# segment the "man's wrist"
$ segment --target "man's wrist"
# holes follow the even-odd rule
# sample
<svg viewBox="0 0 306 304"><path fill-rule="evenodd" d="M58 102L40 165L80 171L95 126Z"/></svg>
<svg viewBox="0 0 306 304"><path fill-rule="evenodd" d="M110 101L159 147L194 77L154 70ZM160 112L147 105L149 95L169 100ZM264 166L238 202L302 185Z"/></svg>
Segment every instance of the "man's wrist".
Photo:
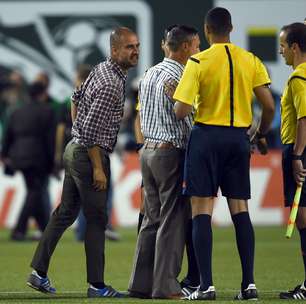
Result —
<svg viewBox="0 0 306 304"><path fill-rule="evenodd" d="M259 131L258 130L256 135L257 139L259 139L266 138L266 134L263 133Z"/></svg>
<svg viewBox="0 0 306 304"><path fill-rule="evenodd" d="M292 160L302 160L302 155L296 154L292 154Z"/></svg>

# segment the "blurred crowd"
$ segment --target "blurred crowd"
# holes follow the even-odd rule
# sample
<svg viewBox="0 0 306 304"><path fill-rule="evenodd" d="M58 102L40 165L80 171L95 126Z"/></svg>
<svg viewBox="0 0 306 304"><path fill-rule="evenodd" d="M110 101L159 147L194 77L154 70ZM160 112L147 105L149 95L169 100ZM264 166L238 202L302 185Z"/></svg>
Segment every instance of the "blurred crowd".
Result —
<svg viewBox="0 0 306 304"><path fill-rule="evenodd" d="M39 239L49 219L52 209L48 188L50 175L60 179L60 173L63 168L62 157L65 147L71 138L71 131L72 123L70 109L70 96L66 96L61 100L56 99L50 92L50 78L47 72L39 72L31 83L27 82L20 71L16 69L6 73L1 73L0 84L0 136L1 162L4 168L4 173L8 176L14 176L16 171L21 172L26 188L26 197L11 234L11 239L16 241L33 240ZM118 137L115 153L121 156L124 151L134 150L136 145L134 135L133 124L136 113L135 106L137 95L137 80L131 82L125 105L124 115ZM92 67L86 64L80 64L77 69L74 80L74 86L78 88L87 77ZM80 214L76 228L76 240L84 241L85 227L85 217ZM120 235L109 222L106 232L106 237L111 240L120 240ZM30 218L34 218L38 229L29 236L27 232ZM112 195L109 195L108 210L110 216L112 212Z"/></svg>

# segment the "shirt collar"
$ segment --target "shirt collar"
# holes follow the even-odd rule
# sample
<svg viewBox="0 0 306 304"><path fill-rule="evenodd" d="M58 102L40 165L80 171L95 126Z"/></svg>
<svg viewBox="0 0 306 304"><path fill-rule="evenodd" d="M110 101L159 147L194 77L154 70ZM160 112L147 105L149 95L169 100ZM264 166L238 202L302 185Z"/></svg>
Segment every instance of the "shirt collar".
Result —
<svg viewBox="0 0 306 304"><path fill-rule="evenodd" d="M165 63L174 65L178 67L179 69L184 70L184 65L172 59L168 58L165 57L163 61Z"/></svg>
<svg viewBox="0 0 306 304"><path fill-rule="evenodd" d="M299 68L305 69L306 67L306 62L302 62L304 63L301 63L297 66L296 66L295 70Z"/></svg>
<svg viewBox="0 0 306 304"><path fill-rule="evenodd" d="M127 78L127 73L125 73L119 65L119 64L115 62L115 61L110 58L112 57L108 57L106 61L120 77L121 78L125 81Z"/></svg>

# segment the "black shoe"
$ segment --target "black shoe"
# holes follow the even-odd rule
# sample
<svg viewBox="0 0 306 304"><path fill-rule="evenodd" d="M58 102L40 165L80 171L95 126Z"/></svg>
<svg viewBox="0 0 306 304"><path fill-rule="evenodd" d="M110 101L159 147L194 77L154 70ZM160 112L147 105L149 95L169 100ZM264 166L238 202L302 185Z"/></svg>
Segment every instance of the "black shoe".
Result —
<svg viewBox="0 0 306 304"><path fill-rule="evenodd" d="M234 299L235 300L258 300L258 295L257 290L255 284L249 284L247 288L243 290L242 289Z"/></svg>
<svg viewBox="0 0 306 304"><path fill-rule="evenodd" d="M10 239L13 241L17 241L21 242L26 241L26 238L24 233L18 232L16 232L16 231L12 233Z"/></svg>
<svg viewBox="0 0 306 304"><path fill-rule="evenodd" d="M187 297L181 298L184 300L201 300L199 301L208 300L214 300L216 299L216 295L215 288L214 286L209 286L209 287L207 290L203 291L199 289L198 289L191 294Z"/></svg>
<svg viewBox="0 0 306 304"><path fill-rule="evenodd" d="M191 282L187 279L185 279L180 282L181 290L181 291L185 297L188 297L190 295L200 287L199 285L194 285L190 284Z"/></svg>
<svg viewBox="0 0 306 304"><path fill-rule="evenodd" d="M280 299L287 299L302 300L306 299L306 288L304 284L304 283L300 285L299 285L294 288L294 290L289 291L285 292L281 292L279 295Z"/></svg>

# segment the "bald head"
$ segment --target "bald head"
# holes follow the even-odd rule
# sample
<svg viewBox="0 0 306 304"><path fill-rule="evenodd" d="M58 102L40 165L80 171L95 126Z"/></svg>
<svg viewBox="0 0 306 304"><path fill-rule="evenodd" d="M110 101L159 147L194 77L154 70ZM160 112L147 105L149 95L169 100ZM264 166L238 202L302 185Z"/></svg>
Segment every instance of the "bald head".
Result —
<svg viewBox="0 0 306 304"><path fill-rule="evenodd" d="M137 35L130 29L126 27L118 27L111 32L110 39L111 58L120 65L122 69L127 70L134 66L138 63L139 51L139 43Z"/></svg>
<svg viewBox="0 0 306 304"><path fill-rule="evenodd" d="M130 29L126 27L118 27L111 32L110 37L110 48L117 47L122 43L122 38L127 35L135 35L135 33Z"/></svg>

